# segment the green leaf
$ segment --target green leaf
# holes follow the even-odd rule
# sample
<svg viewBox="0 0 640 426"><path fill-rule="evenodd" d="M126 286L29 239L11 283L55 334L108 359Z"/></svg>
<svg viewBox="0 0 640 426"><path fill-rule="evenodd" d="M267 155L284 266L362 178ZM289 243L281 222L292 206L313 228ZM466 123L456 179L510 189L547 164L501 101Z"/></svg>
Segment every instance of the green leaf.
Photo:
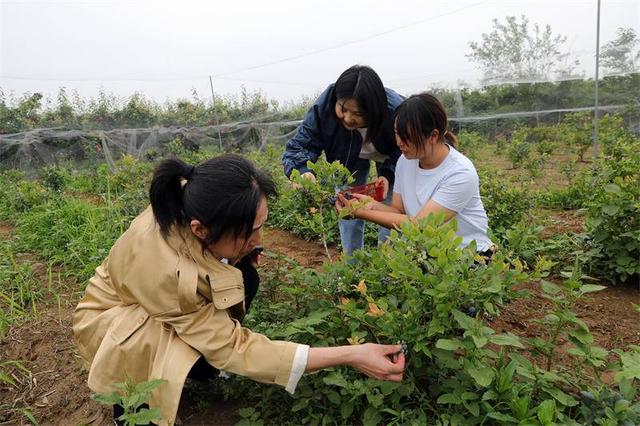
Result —
<svg viewBox="0 0 640 426"><path fill-rule="evenodd" d="M398 417L402 414L401 413L395 410L389 408L385 408L380 411L387 413L388 413L396 417Z"/></svg>
<svg viewBox="0 0 640 426"><path fill-rule="evenodd" d="M633 400L636 396L637 391L636 388L633 383L630 379L624 379L620 381L619 386L620 391L624 398L628 400Z"/></svg>
<svg viewBox="0 0 640 426"><path fill-rule="evenodd" d="M115 391L110 394L97 394L91 395L91 399L92 399L103 404L110 405L120 405L121 399L120 395Z"/></svg>
<svg viewBox="0 0 640 426"><path fill-rule="evenodd" d="M494 378L494 373L492 369L487 367L481 368L467 368L466 370L480 386L484 387L488 387L492 382Z"/></svg>
<svg viewBox="0 0 640 426"><path fill-rule="evenodd" d="M583 351L579 348L569 348L567 351L568 354L575 356L583 357L587 357L588 355Z"/></svg>
<svg viewBox="0 0 640 426"><path fill-rule="evenodd" d="M540 422L544 425L549 425L553 422L555 415L556 406L554 400L545 400L538 406L536 414Z"/></svg>
<svg viewBox="0 0 640 426"><path fill-rule="evenodd" d="M464 402L464 405L471 414L476 417L479 416L480 412L480 408L478 403L468 403Z"/></svg>
<svg viewBox="0 0 640 426"><path fill-rule="evenodd" d="M488 342L488 340L486 337L482 336L471 335L472 339L473 340L475 345L477 348L481 348L485 346Z"/></svg>
<svg viewBox="0 0 640 426"><path fill-rule="evenodd" d="M618 185L614 184L607 184L606 186L605 184L604 190L608 193L612 193L619 194L621 193L621 189Z"/></svg>
<svg viewBox="0 0 640 426"><path fill-rule="evenodd" d="M437 348L450 351L454 351L457 349L464 348L459 340L449 339L440 339L435 344L436 348Z"/></svg>
<svg viewBox="0 0 640 426"><path fill-rule="evenodd" d="M484 401L490 401L495 399L499 396L498 395L495 391L491 390L488 390L483 394L482 399Z"/></svg>
<svg viewBox="0 0 640 426"><path fill-rule="evenodd" d="M461 402L460 398L456 394L450 393L446 393L448 394L443 394L438 397L437 402L439 404L460 404Z"/></svg>
<svg viewBox="0 0 640 426"><path fill-rule="evenodd" d="M584 345L590 345L593 341L593 337L591 333L587 330L581 329L576 329L578 330L573 330L568 333L569 336L573 337L577 340Z"/></svg>
<svg viewBox="0 0 640 426"><path fill-rule="evenodd" d="M518 420L513 417L509 415L497 412L494 411L487 414L487 417L497 420L505 422L509 422L518 423Z"/></svg>
<svg viewBox="0 0 640 426"><path fill-rule="evenodd" d="M127 420L137 425L147 425L151 423L162 419L162 416L160 410L156 408L151 409L143 408L136 412L127 416Z"/></svg>
<svg viewBox="0 0 640 426"><path fill-rule="evenodd" d="M307 398L302 398L298 400L297 401L292 407L290 411L295 412L299 411L308 406L309 402L309 399Z"/></svg>
<svg viewBox="0 0 640 426"><path fill-rule="evenodd" d="M365 411L363 417L363 425L366 426L373 426L377 425L381 421L382 417L377 409L373 407L368 407Z"/></svg>
<svg viewBox="0 0 640 426"><path fill-rule="evenodd" d="M626 400L622 399L624 400L619 400L615 402L614 409L615 413L622 413L628 411L630 405L630 401Z"/></svg>
<svg viewBox="0 0 640 426"><path fill-rule="evenodd" d="M39 424L37 420L30 410L26 408L20 408L19 410L21 414L25 416L33 425L37 425Z"/></svg>
<svg viewBox="0 0 640 426"><path fill-rule="evenodd" d="M251 407L246 407L248 408L242 408L238 410L238 414L243 418L248 418L252 416L255 412L255 408Z"/></svg>
<svg viewBox="0 0 640 426"><path fill-rule="evenodd" d="M617 381L624 379L640 379L640 354L639 350L634 352L618 352L623 367L621 371L616 374L615 379Z"/></svg>
<svg viewBox="0 0 640 426"><path fill-rule="evenodd" d="M581 286L580 286L579 290L584 294L593 292L597 292L606 289L606 286L597 285L591 284L585 284Z"/></svg>
<svg viewBox="0 0 640 426"><path fill-rule="evenodd" d="M149 393L149 392L167 382L166 380L162 379L156 379L154 380L137 383L135 386L135 392L138 393Z"/></svg>
<svg viewBox="0 0 640 426"><path fill-rule="evenodd" d="M348 402L350 403L345 403L341 405L341 414L342 418L346 420L347 419L352 415L354 409L354 405L353 402Z"/></svg>
<svg viewBox="0 0 640 426"><path fill-rule="evenodd" d="M323 378L323 382L328 385L332 385L342 387L344 388L348 386L348 383L340 373L336 372L330 374Z"/></svg>
<svg viewBox="0 0 640 426"><path fill-rule="evenodd" d="M525 348L520 341L519 337L510 333L505 333L507 334L492 335L489 339L492 343L501 346L512 346L520 348Z"/></svg>
<svg viewBox="0 0 640 426"><path fill-rule="evenodd" d="M479 398L477 394L473 392L463 392L461 396L461 399L464 401L475 400Z"/></svg>
<svg viewBox="0 0 640 426"><path fill-rule="evenodd" d="M0 383L8 384L11 385L15 386L15 382L12 377L5 373L1 371L0 372Z"/></svg>
<svg viewBox="0 0 640 426"><path fill-rule="evenodd" d="M339 405L341 402L341 398L339 394L334 390L330 390L327 394L329 401L336 405Z"/></svg>
<svg viewBox="0 0 640 426"><path fill-rule="evenodd" d="M370 405L374 407L379 407L383 404L384 400L384 395L380 393L376 393L376 394L370 392L366 394L367 399Z"/></svg>
<svg viewBox="0 0 640 426"><path fill-rule="evenodd" d="M541 284L542 290L546 293L554 295L559 293L561 290L558 286L547 281L542 281Z"/></svg>
<svg viewBox="0 0 640 426"><path fill-rule="evenodd" d="M452 313L454 317L462 329L467 330L472 329L476 325L476 321L471 317L457 310L453 310Z"/></svg>
<svg viewBox="0 0 640 426"><path fill-rule="evenodd" d="M395 390L403 385L400 383L393 382L389 381L381 381L379 386L381 391L383 395L389 395Z"/></svg>
<svg viewBox="0 0 640 426"><path fill-rule="evenodd" d="M617 205L606 205L602 207L602 211L606 214L610 216L616 215L617 214L619 210L619 206Z"/></svg>
<svg viewBox="0 0 640 426"><path fill-rule="evenodd" d="M561 404L565 406L570 407L577 405L579 403L575 399L558 388L554 387L546 390L547 392Z"/></svg>

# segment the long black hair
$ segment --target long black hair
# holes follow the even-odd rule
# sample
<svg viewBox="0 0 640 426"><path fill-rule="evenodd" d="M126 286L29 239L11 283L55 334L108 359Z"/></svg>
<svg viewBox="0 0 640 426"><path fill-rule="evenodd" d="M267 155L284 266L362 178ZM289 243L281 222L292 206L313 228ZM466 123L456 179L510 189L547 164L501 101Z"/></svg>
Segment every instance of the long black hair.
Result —
<svg viewBox="0 0 640 426"><path fill-rule="evenodd" d="M448 130L448 119L446 111L444 107L436 97L428 93L421 93L409 97L402 102L397 108L394 113L393 119L395 123L395 130L399 137L404 141L411 144L418 149L422 149L422 142L423 138L431 136L433 130L437 129L443 141L454 147L457 147L457 139L453 133Z"/></svg>
<svg viewBox="0 0 640 426"><path fill-rule="evenodd" d="M334 91L331 98L331 105L334 110L336 102L340 99L354 99L357 103L359 108L367 123L367 129L366 140L372 141L380 134L384 121L387 115L387 99L385 89L379 76L373 69L365 65L354 65L346 70L340 75L335 84Z"/></svg>
<svg viewBox="0 0 640 426"><path fill-rule="evenodd" d="M149 192L150 200L154 215L163 236L167 237L173 225L186 225L192 218L200 221L208 231L204 244L209 245L216 242L226 235L249 238L252 232L258 206L262 197L268 197L276 194L275 184L269 175L255 167L249 160L234 154L226 154L208 160L196 166L190 165L176 158L166 159L155 170Z"/></svg>

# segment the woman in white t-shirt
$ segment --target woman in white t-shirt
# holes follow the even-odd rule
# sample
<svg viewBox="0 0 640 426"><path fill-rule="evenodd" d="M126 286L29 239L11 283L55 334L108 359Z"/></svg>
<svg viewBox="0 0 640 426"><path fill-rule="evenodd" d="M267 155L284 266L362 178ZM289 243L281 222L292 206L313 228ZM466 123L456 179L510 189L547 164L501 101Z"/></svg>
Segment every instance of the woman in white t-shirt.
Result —
<svg viewBox="0 0 640 426"><path fill-rule="evenodd" d="M479 178L473 163L456 149L457 139L447 128L447 113L438 99L426 92L408 98L399 105L394 114L394 129L396 142L402 153L396 165L393 197L390 205L386 205L361 194L353 194L354 199L348 200L340 194L336 203L337 210L349 207L354 208L353 202L365 200L369 202L353 212L352 216L379 224L389 228L398 226L406 220L423 218L432 213L444 212L446 221L455 217L458 223L457 235L462 237L462 246L466 247L474 239L477 244L477 251L489 256L495 249L487 234L488 220L479 192Z"/></svg>

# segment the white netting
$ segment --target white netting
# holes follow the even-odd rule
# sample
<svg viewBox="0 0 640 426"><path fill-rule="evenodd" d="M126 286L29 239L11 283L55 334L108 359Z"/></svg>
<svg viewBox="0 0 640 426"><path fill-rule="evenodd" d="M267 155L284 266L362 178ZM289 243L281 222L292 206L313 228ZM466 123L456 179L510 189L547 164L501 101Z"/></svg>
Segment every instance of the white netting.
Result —
<svg viewBox="0 0 640 426"><path fill-rule="evenodd" d="M239 122L222 125L198 127L156 127L133 129L87 130L38 129L7 135L0 135L0 166L4 168L18 168L29 171L48 165L62 162L81 163L89 163L97 161L106 161L111 168L122 155L129 155L140 159L153 158L166 154L170 149L169 144L179 142L182 148L188 150L198 150L208 147L223 151L247 151L264 148L267 143L284 143L293 135L300 120L272 122Z"/></svg>

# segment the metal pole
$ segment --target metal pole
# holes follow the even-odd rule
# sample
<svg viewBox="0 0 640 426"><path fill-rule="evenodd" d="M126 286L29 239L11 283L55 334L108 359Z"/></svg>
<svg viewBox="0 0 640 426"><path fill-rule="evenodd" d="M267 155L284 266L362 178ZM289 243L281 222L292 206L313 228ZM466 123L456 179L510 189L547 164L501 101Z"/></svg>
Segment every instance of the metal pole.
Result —
<svg viewBox="0 0 640 426"><path fill-rule="evenodd" d="M214 112L214 120L215 118L215 98L213 86L212 76L210 74L209 77L210 85L212 97L212 108ZM221 135L220 128L218 127L219 147L221 153L223 151ZM217 126L219 126L219 120L216 125Z"/></svg>
<svg viewBox="0 0 640 426"><path fill-rule="evenodd" d="M599 103L599 57L600 23L600 12L601 0L598 0L597 5L597 25L596 48L596 57L595 80L595 94L594 117L593 149L594 158L598 158L598 125Z"/></svg>

